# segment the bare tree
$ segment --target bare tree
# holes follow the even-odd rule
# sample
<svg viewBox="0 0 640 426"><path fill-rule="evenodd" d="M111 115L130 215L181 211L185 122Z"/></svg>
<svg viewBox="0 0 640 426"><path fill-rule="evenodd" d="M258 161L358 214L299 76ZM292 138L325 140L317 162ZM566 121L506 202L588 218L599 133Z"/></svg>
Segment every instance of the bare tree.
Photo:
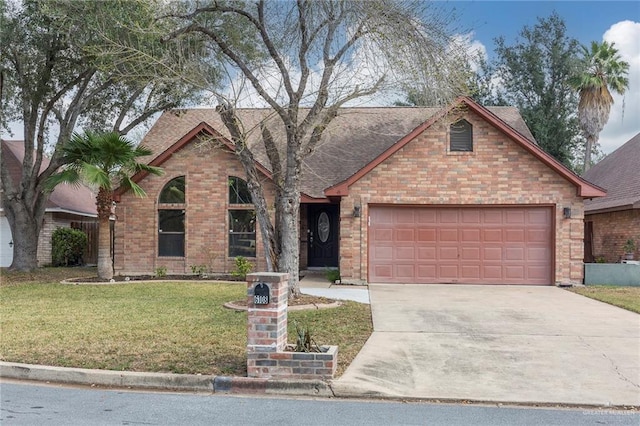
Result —
<svg viewBox="0 0 640 426"><path fill-rule="evenodd" d="M445 104L464 92L467 68L459 66L465 53L448 33L449 16L430 9L431 3L420 1L344 1L336 0L260 2L208 1L169 4L175 9L159 19L176 27L163 40L205 44L203 69L212 61L224 63L227 78L220 87L202 87L213 93L218 104L217 109L235 147L235 152L244 168L261 232L269 270L289 273L290 298L298 296L300 179L305 159L313 152L328 126L344 106L387 97L391 103L400 88L410 85L420 91L436 91L429 96ZM275 216L270 215L248 138L251 131L258 131L268 158L275 189ZM248 98L272 110L270 117L256 127L243 123L235 108ZM131 58L135 54L121 46L124 56ZM188 80L203 80L197 76L176 76Z"/></svg>
<svg viewBox="0 0 640 426"><path fill-rule="evenodd" d="M276 141L272 128L266 124L259 126L276 189L275 218L271 218L255 164L254 155L247 145L247 135L232 100L220 98L219 113L236 147L236 152L246 172L248 185L255 207L270 270L289 272L290 297L298 296L300 179L304 160L315 148L327 127L345 104L390 92L409 81L419 88L437 88L439 100L447 102L462 92L466 77L460 74L458 65L462 54L447 33L446 16L430 13L425 2L349 1L300 1L292 2L259 2L251 3L214 1L201 3L190 11L166 16L179 27L165 39L197 37L206 41L210 49L210 56L225 59L232 76L242 75L260 98L273 112L284 132L286 141ZM234 37L235 33L223 31L232 24L243 28L242 38Z"/></svg>

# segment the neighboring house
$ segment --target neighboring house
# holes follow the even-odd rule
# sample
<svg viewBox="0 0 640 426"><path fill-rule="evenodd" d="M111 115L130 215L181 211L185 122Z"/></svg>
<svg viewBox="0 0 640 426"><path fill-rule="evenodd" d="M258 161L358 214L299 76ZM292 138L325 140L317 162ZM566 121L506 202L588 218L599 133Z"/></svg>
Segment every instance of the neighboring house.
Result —
<svg viewBox="0 0 640 426"><path fill-rule="evenodd" d="M606 190L608 194L604 197L585 201L585 262L592 262L596 260L608 262L619 262L625 253L623 247L627 240L632 239L636 245L635 259L640 259L640 133L639 133L586 172L583 177L594 184Z"/></svg>
<svg viewBox="0 0 640 426"><path fill-rule="evenodd" d="M537 146L515 107L483 107L468 98L462 98L449 108L343 108L332 122L314 152L304 161L300 215L300 269L339 267L343 282L518 284L580 283L583 278L583 199L604 196L604 192L571 172ZM130 192L116 191L115 270L117 274L146 274L165 266L169 273L190 273L191 266L204 265L214 272L232 271L236 255L251 258L259 271L266 268L260 234L256 228L253 208L242 179L244 173L217 113L211 109L191 109L164 113L141 142L155 152L149 163L165 168L164 176L137 175L133 178L146 190L148 198L135 198ZM284 140L282 129L269 109L243 109L238 112L262 174L269 205L273 205L273 186L264 149L259 138L259 122L265 122L277 140Z"/></svg>
<svg viewBox="0 0 640 426"><path fill-rule="evenodd" d="M50 265L52 261L51 246L51 237L54 230L59 227L71 227L84 230L88 235L90 242L84 256L85 263L95 264L97 260L97 214L95 202L95 197L86 186L71 186L64 184L56 187L49 197L46 208L41 231L39 237L37 257L39 266ZM19 183L24 156L24 141L2 141L2 154L10 171L14 184ZM7 267L11 265L13 258L13 237L4 210L0 204L0 267ZM43 159L41 169L48 167L48 159Z"/></svg>

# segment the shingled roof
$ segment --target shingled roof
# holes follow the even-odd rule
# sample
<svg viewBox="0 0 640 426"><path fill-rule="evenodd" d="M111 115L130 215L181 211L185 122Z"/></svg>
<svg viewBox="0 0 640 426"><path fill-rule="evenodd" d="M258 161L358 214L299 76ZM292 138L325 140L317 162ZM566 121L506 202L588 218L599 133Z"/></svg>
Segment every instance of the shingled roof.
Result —
<svg viewBox="0 0 640 426"><path fill-rule="evenodd" d="M469 98L462 97L447 108L403 107L342 108L326 129L314 152L307 157L302 167L301 190L306 199L325 199L330 196L344 196L348 186L442 117L460 107L465 106L498 128L514 141L541 161L576 186L578 195L589 198L603 196L604 192L573 173L539 147L516 108L512 107L482 107ZM144 160L155 166L161 166L171 155L198 137L221 137L230 148L229 135L218 114L214 109L184 109L164 112L140 143L153 150L154 155ZM286 137L282 123L271 109L237 109L236 113L243 126L248 145L252 150L259 169L269 175L269 165L260 133L260 125L267 126L284 156ZM146 174L142 172L132 178L136 181L142 179ZM115 195L121 194L125 189L119 187Z"/></svg>
<svg viewBox="0 0 640 426"><path fill-rule="evenodd" d="M49 197L46 207L46 211L51 212L62 212L91 217L96 217L97 215L95 196L86 186L72 186L65 184L61 184L56 187ZM2 140L2 154L4 157L6 165L10 173L15 186L20 179L24 154L24 141L12 141ZM48 158L43 158L41 168L42 171L48 166L49 162Z"/></svg>
<svg viewBox="0 0 640 426"><path fill-rule="evenodd" d="M640 209L640 132L623 145L595 165L583 175L585 179L607 190L607 195L604 197L585 201L585 213L592 213L631 209Z"/></svg>
<svg viewBox="0 0 640 426"><path fill-rule="evenodd" d="M395 143L442 110L441 108L416 107L362 107L358 108L342 108L325 131L323 137L312 154L305 159L302 178L302 192L311 198L324 198L325 189L343 181L364 167ZM182 109L164 112L140 143L151 149L155 155L146 159L149 163L159 156L187 134L200 125L205 123L225 137L230 137L215 109ZM248 136L248 145L253 149L256 159L267 171L270 167L260 137L259 123L265 122L277 141L285 141L284 132L279 119L271 109L238 109L236 112ZM515 107L490 107L486 108L534 144L535 140Z"/></svg>

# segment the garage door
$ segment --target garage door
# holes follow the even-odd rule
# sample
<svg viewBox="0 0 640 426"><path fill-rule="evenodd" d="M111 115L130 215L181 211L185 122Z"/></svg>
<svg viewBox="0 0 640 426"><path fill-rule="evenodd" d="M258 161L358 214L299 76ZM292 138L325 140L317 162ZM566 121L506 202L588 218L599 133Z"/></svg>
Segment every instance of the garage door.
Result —
<svg viewBox="0 0 640 426"><path fill-rule="evenodd" d="M481 284L523 284L552 285L553 250L552 207L446 207L370 207L369 238L369 281L373 283L458 283Z"/></svg>

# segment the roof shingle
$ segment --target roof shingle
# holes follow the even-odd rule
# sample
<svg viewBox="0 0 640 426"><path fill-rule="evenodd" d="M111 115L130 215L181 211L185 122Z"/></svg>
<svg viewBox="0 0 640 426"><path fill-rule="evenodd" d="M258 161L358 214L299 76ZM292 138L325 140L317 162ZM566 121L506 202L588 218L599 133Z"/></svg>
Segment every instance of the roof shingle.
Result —
<svg viewBox="0 0 640 426"><path fill-rule="evenodd" d="M586 180L607 190L607 196L585 201L585 211L593 213L597 211L613 209L640 208L640 132L623 145L588 170L583 176Z"/></svg>

